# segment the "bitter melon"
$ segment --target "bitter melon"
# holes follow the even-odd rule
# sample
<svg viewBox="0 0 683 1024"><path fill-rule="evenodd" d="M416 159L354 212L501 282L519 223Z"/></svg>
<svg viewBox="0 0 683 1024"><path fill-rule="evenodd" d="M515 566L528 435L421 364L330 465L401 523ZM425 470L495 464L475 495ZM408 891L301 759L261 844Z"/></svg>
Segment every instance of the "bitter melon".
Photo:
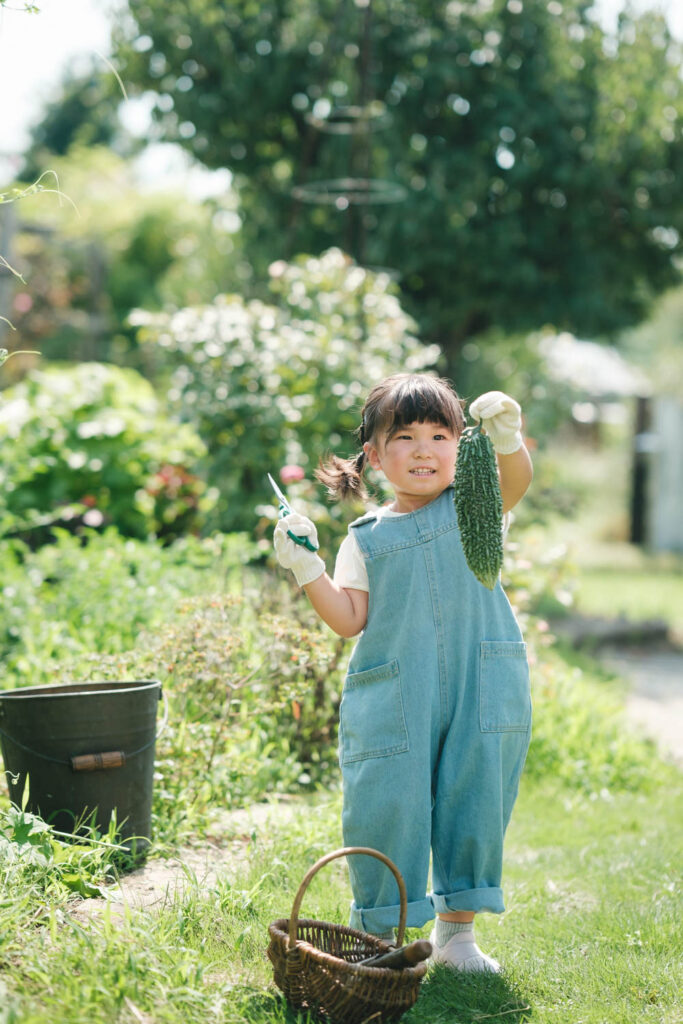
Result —
<svg viewBox="0 0 683 1024"><path fill-rule="evenodd" d="M454 486L454 500L464 552L468 566L481 583L491 590L495 587L503 561L502 520L503 507L495 456L492 443L479 424L464 430L460 438L456 463Z"/></svg>

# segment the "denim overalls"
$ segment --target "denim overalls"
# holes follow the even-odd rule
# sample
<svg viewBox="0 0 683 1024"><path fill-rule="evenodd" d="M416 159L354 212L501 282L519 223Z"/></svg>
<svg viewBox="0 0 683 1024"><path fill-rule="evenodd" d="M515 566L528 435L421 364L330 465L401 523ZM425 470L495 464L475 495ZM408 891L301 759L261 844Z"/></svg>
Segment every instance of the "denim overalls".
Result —
<svg viewBox="0 0 683 1024"><path fill-rule="evenodd" d="M350 524L365 559L369 581L368 620L351 656L340 709L339 750L344 792L343 835L345 845L371 846L385 853L396 863L406 882L409 927L420 927L439 913L454 910L503 912L501 887L503 838L514 803L530 737L531 707L526 649L511 608L499 582L491 592L478 581L465 562L450 486L430 504L401 517L378 517L371 512ZM365 855L349 858L353 896L351 926L379 934L398 924L398 890L392 874L378 861ZM430 849L432 856L432 893L427 895Z"/></svg>

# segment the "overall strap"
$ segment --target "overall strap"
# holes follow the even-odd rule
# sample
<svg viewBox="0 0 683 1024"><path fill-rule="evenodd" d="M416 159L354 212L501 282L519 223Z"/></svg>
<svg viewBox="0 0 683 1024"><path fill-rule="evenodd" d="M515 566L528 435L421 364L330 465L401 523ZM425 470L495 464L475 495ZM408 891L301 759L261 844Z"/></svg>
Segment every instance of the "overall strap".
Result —
<svg viewBox="0 0 683 1024"><path fill-rule="evenodd" d="M365 558L409 548L430 541L443 534L457 529L457 519L454 508L452 487L448 487L438 497L428 504L412 512L396 516L383 516L380 511L369 512L349 525Z"/></svg>

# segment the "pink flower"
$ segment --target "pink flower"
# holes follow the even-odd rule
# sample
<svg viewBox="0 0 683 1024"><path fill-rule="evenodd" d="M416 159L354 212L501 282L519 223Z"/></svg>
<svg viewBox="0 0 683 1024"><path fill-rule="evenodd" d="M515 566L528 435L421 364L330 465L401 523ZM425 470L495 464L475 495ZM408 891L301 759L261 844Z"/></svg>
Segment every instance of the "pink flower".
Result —
<svg viewBox="0 0 683 1024"><path fill-rule="evenodd" d="M295 465L285 465L280 471L280 478L284 485L304 479L305 473L302 467Z"/></svg>
<svg viewBox="0 0 683 1024"><path fill-rule="evenodd" d="M21 313L26 313L30 311L33 305L33 300L30 294L24 292L20 292L15 295L13 305L16 312Z"/></svg>

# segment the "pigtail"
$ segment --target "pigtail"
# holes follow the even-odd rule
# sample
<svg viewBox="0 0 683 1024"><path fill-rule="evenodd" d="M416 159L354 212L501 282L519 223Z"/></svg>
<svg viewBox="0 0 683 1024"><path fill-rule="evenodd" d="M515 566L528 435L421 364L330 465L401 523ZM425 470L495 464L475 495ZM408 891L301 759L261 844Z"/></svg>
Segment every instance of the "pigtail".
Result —
<svg viewBox="0 0 683 1024"><path fill-rule="evenodd" d="M363 473L367 459L363 450L358 455L347 459L342 459L335 455L330 455L326 461L321 461L314 473L316 479L325 485L331 497L344 500L367 499L368 495L363 478Z"/></svg>

